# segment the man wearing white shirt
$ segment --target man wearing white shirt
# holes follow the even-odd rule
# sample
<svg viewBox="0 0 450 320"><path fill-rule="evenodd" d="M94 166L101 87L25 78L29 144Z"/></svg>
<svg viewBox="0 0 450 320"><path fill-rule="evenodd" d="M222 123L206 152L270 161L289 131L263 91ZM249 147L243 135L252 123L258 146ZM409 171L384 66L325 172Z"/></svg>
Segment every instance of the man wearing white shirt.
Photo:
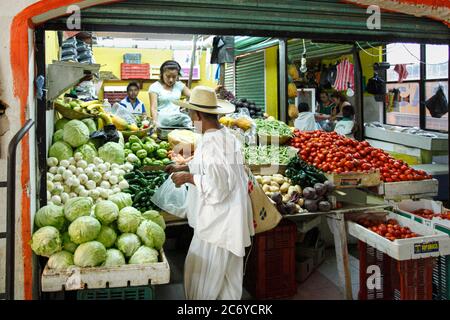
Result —
<svg viewBox="0 0 450 320"><path fill-rule="evenodd" d="M193 89L188 103L177 101L179 105L190 110L190 115L197 130L203 134L201 140L198 144L193 159L188 166L168 166L166 171L173 173L172 179L177 187L188 183L187 206L188 223L194 228L194 234L185 263L185 293L187 299L240 299L242 294L243 272L243 258L245 254L245 248L251 244L250 237L254 232L252 210L247 188L248 179L244 169L241 145L229 131L218 122L217 115L232 113L235 107L226 101L217 100L214 89L202 86Z"/></svg>
<svg viewBox="0 0 450 320"><path fill-rule="evenodd" d="M135 82L130 82L127 87L127 95L124 99L119 102L120 105L125 108L134 115L141 115L145 116L146 114L146 109L144 105L137 97L139 93L139 85Z"/></svg>

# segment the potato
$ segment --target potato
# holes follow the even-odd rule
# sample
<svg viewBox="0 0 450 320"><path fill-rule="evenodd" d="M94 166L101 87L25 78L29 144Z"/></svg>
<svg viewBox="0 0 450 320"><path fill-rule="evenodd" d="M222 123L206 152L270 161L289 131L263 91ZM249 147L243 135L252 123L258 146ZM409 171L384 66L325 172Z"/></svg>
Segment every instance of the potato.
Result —
<svg viewBox="0 0 450 320"><path fill-rule="evenodd" d="M271 181L270 185L275 187L280 188L280 185L275 181Z"/></svg>
<svg viewBox="0 0 450 320"><path fill-rule="evenodd" d="M271 177L269 176L264 176L263 178L262 176L262 180L263 184L266 184L270 185L271 181Z"/></svg>
<svg viewBox="0 0 450 320"><path fill-rule="evenodd" d="M280 178L284 179L284 176L280 174L273 174L272 177L275 178Z"/></svg>
<svg viewBox="0 0 450 320"><path fill-rule="evenodd" d="M263 180L261 176L255 176L255 180L260 184L263 184Z"/></svg>
<svg viewBox="0 0 450 320"><path fill-rule="evenodd" d="M298 185L295 186L295 191L296 191L300 194L302 194L302 188Z"/></svg>
<svg viewBox="0 0 450 320"><path fill-rule="evenodd" d="M286 182L285 182L281 185L280 190L283 194L284 193L288 192L290 185Z"/></svg>
<svg viewBox="0 0 450 320"><path fill-rule="evenodd" d="M279 187L274 186L270 186L270 191L273 192L279 192Z"/></svg>
<svg viewBox="0 0 450 320"><path fill-rule="evenodd" d="M304 203L304 199L302 198L300 198L297 203L297 205L300 205L298 206L303 207Z"/></svg>
<svg viewBox="0 0 450 320"><path fill-rule="evenodd" d="M285 178L273 177L272 180L272 182L275 182L279 185L283 184L285 182L284 179Z"/></svg>
<svg viewBox="0 0 450 320"><path fill-rule="evenodd" d="M290 186L289 185L287 194L291 196L293 192L297 191L296 190L296 187L294 186Z"/></svg>
<svg viewBox="0 0 450 320"><path fill-rule="evenodd" d="M286 203L290 200L290 196L286 194L286 195L283 196L282 200L285 204Z"/></svg>
<svg viewBox="0 0 450 320"><path fill-rule="evenodd" d="M266 184L262 186L263 191L266 192L270 191L270 186L267 184Z"/></svg>

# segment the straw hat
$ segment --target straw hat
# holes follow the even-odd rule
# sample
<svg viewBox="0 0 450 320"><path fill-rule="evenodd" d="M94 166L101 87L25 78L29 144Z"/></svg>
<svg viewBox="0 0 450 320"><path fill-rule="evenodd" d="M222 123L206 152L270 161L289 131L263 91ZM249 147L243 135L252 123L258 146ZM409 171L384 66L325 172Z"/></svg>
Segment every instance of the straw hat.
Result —
<svg viewBox="0 0 450 320"><path fill-rule="evenodd" d="M217 99L214 89L206 86L197 86L191 91L191 95L188 102L180 101L175 101L174 103L184 108L195 110L201 112L213 114L224 114L233 113L235 110L235 106L232 104L224 100Z"/></svg>

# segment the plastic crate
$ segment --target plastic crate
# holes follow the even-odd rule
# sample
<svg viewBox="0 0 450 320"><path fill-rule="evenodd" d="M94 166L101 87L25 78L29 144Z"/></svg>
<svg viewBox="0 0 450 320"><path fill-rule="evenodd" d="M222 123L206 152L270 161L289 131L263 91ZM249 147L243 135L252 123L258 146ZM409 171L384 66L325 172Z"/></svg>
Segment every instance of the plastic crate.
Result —
<svg viewBox="0 0 450 320"><path fill-rule="evenodd" d="M104 92L104 99L108 99L108 102L112 105L115 103L117 103L124 99L127 95L127 93L125 92Z"/></svg>
<svg viewBox="0 0 450 320"><path fill-rule="evenodd" d="M128 79L150 79L150 65L148 64L131 64L121 63L121 79L125 80Z"/></svg>
<svg viewBox="0 0 450 320"><path fill-rule="evenodd" d="M127 64L141 64L141 54L139 53L127 53L123 55L123 62Z"/></svg>
<svg viewBox="0 0 450 320"><path fill-rule="evenodd" d="M437 262L433 270L433 300L450 300L450 279L449 281L450 273L450 256L442 256L437 259Z"/></svg>
<svg viewBox="0 0 450 320"><path fill-rule="evenodd" d="M154 300L154 290L152 286L138 286L136 287L110 288L92 289L79 290L77 293L77 300Z"/></svg>
<svg viewBox="0 0 450 320"><path fill-rule="evenodd" d="M295 295L297 291L296 276L295 244L297 231L295 223L284 219L277 227L269 231L255 235L253 247L248 258L248 262L244 279L244 287L257 299L272 299L289 297Z"/></svg>
<svg viewBox="0 0 450 320"><path fill-rule="evenodd" d="M394 259L361 241L359 241L359 258L360 264L359 268L360 272L360 288L358 296L360 300L431 300L433 296L432 291L433 287L432 282L435 258L416 259L399 261ZM379 286L368 286L374 283L370 278L374 275L373 271L369 272L368 267L377 266L380 271L380 279Z"/></svg>

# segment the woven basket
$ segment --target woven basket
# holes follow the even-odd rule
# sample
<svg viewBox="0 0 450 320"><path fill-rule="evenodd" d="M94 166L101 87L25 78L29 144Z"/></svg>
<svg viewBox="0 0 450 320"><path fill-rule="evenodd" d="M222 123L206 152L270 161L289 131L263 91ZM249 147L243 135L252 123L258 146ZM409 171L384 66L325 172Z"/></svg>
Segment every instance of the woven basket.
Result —
<svg viewBox="0 0 450 320"><path fill-rule="evenodd" d="M87 118L94 118L94 116L92 115L79 112L73 110L69 108L63 106L57 103L54 103L54 109L58 111L62 116L68 119L75 119L79 120Z"/></svg>

